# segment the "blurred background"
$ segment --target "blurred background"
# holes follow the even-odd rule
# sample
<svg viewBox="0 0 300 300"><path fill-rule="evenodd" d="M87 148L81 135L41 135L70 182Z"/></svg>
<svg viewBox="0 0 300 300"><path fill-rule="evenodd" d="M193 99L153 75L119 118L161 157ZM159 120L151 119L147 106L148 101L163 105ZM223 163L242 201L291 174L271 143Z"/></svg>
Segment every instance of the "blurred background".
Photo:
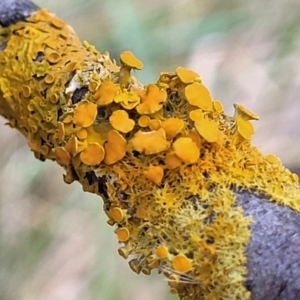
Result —
<svg viewBox="0 0 300 300"><path fill-rule="evenodd" d="M227 0L150 0L88 0L35 0L40 7L47 7L72 26L81 38L95 45L100 52L110 51L112 57L117 59L120 52L129 49L144 62L144 69L134 75L144 84L155 82L161 71L172 71L179 65L198 71L214 98L222 101L228 114L233 114L233 102L239 102L261 116L261 120L255 123L256 131L254 142L265 154L273 153L279 156L285 165L296 171L300 170L300 161L298 153L300 148L300 100L300 2L296 0L253 0L249 1ZM118 245L112 228L106 224L106 217L102 211L102 202L100 198L83 192L77 182L69 186L62 182L63 170L54 163L37 161L29 150L25 140L19 133L5 126L5 120L0 118L0 293L0 300L176 300L176 296L170 296L164 277L153 274L149 277L144 275L137 275L130 270L126 261L117 254Z"/></svg>

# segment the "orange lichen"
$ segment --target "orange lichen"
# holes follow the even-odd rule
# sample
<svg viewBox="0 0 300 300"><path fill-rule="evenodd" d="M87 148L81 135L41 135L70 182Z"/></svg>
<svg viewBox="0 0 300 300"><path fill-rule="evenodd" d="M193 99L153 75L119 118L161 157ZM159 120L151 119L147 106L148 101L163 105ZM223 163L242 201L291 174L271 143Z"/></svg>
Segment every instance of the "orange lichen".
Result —
<svg viewBox="0 0 300 300"><path fill-rule="evenodd" d="M163 167L157 166L151 166L145 171L143 172L144 176L152 182L156 184L162 183L161 182L163 178L164 172L162 168Z"/></svg>
<svg viewBox="0 0 300 300"><path fill-rule="evenodd" d="M119 103L120 103L122 107L128 110L132 109L137 106L140 102L140 96L132 92L130 92L125 90L115 96L114 101L114 102Z"/></svg>
<svg viewBox="0 0 300 300"><path fill-rule="evenodd" d="M161 121L157 119L154 119L150 120L148 125L151 130L157 130L161 128Z"/></svg>
<svg viewBox="0 0 300 300"><path fill-rule="evenodd" d="M192 139L188 137L180 137L172 144L175 153L182 161L189 164L194 163L198 160L200 154L200 150Z"/></svg>
<svg viewBox="0 0 300 300"><path fill-rule="evenodd" d="M184 127L184 121L180 119L176 118L168 118L168 119L162 122L161 127L165 130L167 138L167 139L171 139L175 137Z"/></svg>
<svg viewBox="0 0 300 300"><path fill-rule="evenodd" d="M70 162L70 157L69 153L64 149L66 148L60 147L56 147L54 150L55 155L56 159L57 162L61 165L68 165Z"/></svg>
<svg viewBox="0 0 300 300"><path fill-rule="evenodd" d="M94 93L95 92L96 92L98 86L97 82L93 81L91 81L90 83L89 81L88 87L90 92Z"/></svg>
<svg viewBox="0 0 300 300"><path fill-rule="evenodd" d="M195 142L198 148L201 149L202 143L201 138L198 133L194 130L190 130L192 131L189 131L187 137L191 138L193 141L194 142Z"/></svg>
<svg viewBox="0 0 300 300"><path fill-rule="evenodd" d="M57 63L61 58L60 54L57 52L54 51L48 54L48 61L51 63Z"/></svg>
<svg viewBox="0 0 300 300"><path fill-rule="evenodd" d="M100 164L101 162L104 158L104 153L105 153L103 148L100 144L96 143L90 143L80 154L80 159L84 164L92 166Z"/></svg>
<svg viewBox="0 0 300 300"><path fill-rule="evenodd" d="M206 111L210 111L213 109L212 106L212 99L209 91L206 86L205 87L202 83L196 82L193 83L185 87L184 92L185 97L187 101L188 101L190 105L196 106Z"/></svg>
<svg viewBox="0 0 300 300"><path fill-rule="evenodd" d="M137 112L140 114L152 114L158 111L162 108L163 103L166 101L167 95L165 91L163 90L159 90L159 88L155 85L151 84L147 86L146 94L145 95L141 97L141 104L139 104L136 108Z"/></svg>
<svg viewBox="0 0 300 300"><path fill-rule="evenodd" d="M120 70L120 83L121 87L125 86L125 87L129 84L131 77L130 78L130 73L131 69L140 70L143 68L143 63L133 55L133 53L129 51L125 51L120 54L121 69Z"/></svg>
<svg viewBox="0 0 300 300"><path fill-rule="evenodd" d="M175 154L168 154L167 156L166 154L165 161L164 159L165 164L168 169L174 169L180 166L182 162Z"/></svg>
<svg viewBox="0 0 300 300"><path fill-rule="evenodd" d="M218 126L214 121L204 118L200 119L202 120L197 120L195 123L195 127L200 135L208 142L210 143L217 142L220 136L220 132L218 128Z"/></svg>
<svg viewBox="0 0 300 300"><path fill-rule="evenodd" d="M134 69L141 70L143 67L143 63L133 55L133 53L129 51L125 51L120 54L120 60L122 64L132 69Z"/></svg>
<svg viewBox="0 0 300 300"><path fill-rule="evenodd" d="M54 82L55 78L52 74L47 74L45 78L44 79L45 83L50 84Z"/></svg>
<svg viewBox="0 0 300 300"><path fill-rule="evenodd" d="M56 136L58 141L61 142L64 140L65 134L64 123L60 122L58 122L57 125Z"/></svg>
<svg viewBox="0 0 300 300"><path fill-rule="evenodd" d="M130 235L130 233L128 229L124 227L125 228L119 228L117 231L117 237L120 243L121 242L125 242L129 239Z"/></svg>
<svg viewBox="0 0 300 300"><path fill-rule="evenodd" d="M190 105L192 105L200 108L206 111L210 111L213 109L212 106L212 99L209 91L202 83L196 82L194 83L186 86L184 92L186 99Z"/></svg>
<svg viewBox="0 0 300 300"><path fill-rule="evenodd" d="M167 257L169 252L167 247L165 246L159 246L159 247L155 249L155 254L157 258L162 259L166 258Z"/></svg>
<svg viewBox="0 0 300 300"><path fill-rule="evenodd" d="M191 120L195 121L200 120L203 118L203 113L201 109L193 109L195 110L191 110L189 113L189 116Z"/></svg>
<svg viewBox="0 0 300 300"><path fill-rule="evenodd" d="M74 124L75 124L82 127L88 127L94 123L97 113L97 107L94 103L86 101L82 101L74 110L74 114L73 119Z"/></svg>
<svg viewBox="0 0 300 300"><path fill-rule="evenodd" d="M182 67L178 67L176 70L176 74L182 83L187 84L193 83L195 80L199 81L201 80L199 75L195 72L191 70Z"/></svg>
<svg viewBox="0 0 300 300"><path fill-rule="evenodd" d="M113 102L114 99L118 92L119 88L118 86L111 81L106 81L102 83L101 83L97 91L93 94L93 98L96 100L96 104L99 106L105 106Z"/></svg>
<svg viewBox="0 0 300 300"><path fill-rule="evenodd" d="M161 152L165 150L169 147L169 143L167 141L165 132L162 128L156 131L145 132L139 131L136 133L132 139L132 144L134 149L140 152L147 154L155 154Z"/></svg>
<svg viewBox="0 0 300 300"><path fill-rule="evenodd" d="M300 212L300 197L298 177L287 170L275 156L264 156L251 142L253 127L248 121L259 118L240 104L235 105L236 112L233 117L226 115L220 102L212 99L197 73L180 67L174 72L162 72L156 84L144 86L130 75L130 70L142 68L142 64L137 60L132 64L122 57L121 70L110 57L108 52L101 54L87 42L81 43L71 28L50 14L42 9L25 20L4 28L0 26L0 45L5 46L0 53L0 114L9 119L9 124L19 130L26 136L29 145L37 158L55 160L66 169L65 182L80 181L85 191L94 192L102 196L109 224L115 227L119 241L124 243L118 253L125 258L131 257L130 265L134 272L148 274L154 267L167 276L173 293L178 293L181 299L250 299L250 294L245 287L245 279L247 274L245 248L249 242L251 221L238 206L232 187L240 187L245 190L257 187L257 192L267 195L275 204L282 204ZM122 118L112 119L119 114L135 122L135 126L126 133L122 131ZM214 222L207 222L213 214Z"/></svg>
<svg viewBox="0 0 300 300"><path fill-rule="evenodd" d="M150 120L149 116L145 115L142 115L138 120L138 125L141 127L148 127Z"/></svg>
<svg viewBox="0 0 300 300"><path fill-rule="evenodd" d="M104 162L109 165L115 163L120 160L125 156L127 143L123 136L115 130L110 130L107 135L107 142L104 146L105 150L105 155Z"/></svg>
<svg viewBox="0 0 300 300"><path fill-rule="evenodd" d="M129 117L127 112L123 110L115 110L109 118L109 120L112 126L117 130L123 133L127 133L131 131L133 128L135 124L135 122L131 119Z"/></svg>
<svg viewBox="0 0 300 300"><path fill-rule="evenodd" d="M88 135L87 130L84 128L82 128L78 130L77 133L77 137L80 139L86 139Z"/></svg>
<svg viewBox="0 0 300 300"><path fill-rule="evenodd" d="M172 261L172 265L173 269L177 271L182 273L186 273L191 270L192 266L191 260L187 258L184 254L179 254L174 257Z"/></svg>
<svg viewBox="0 0 300 300"><path fill-rule="evenodd" d="M65 147L67 152L71 154L72 155L76 155L78 152L78 141L77 137L74 136L70 138L67 143Z"/></svg>
<svg viewBox="0 0 300 300"><path fill-rule="evenodd" d="M119 223L122 222L125 216L125 214L123 210L118 207L113 207L111 210L111 215L115 222Z"/></svg>

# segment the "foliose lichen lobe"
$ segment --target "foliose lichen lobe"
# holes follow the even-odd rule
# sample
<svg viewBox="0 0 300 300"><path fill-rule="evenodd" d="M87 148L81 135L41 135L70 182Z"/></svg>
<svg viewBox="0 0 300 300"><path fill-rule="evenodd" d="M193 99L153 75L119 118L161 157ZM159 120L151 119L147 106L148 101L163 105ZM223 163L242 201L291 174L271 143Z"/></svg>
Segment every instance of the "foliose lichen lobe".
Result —
<svg viewBox="0 0 300 300"><path fill-rule="evenodd" d="M190 70L180 67L174 72L162 73L156 83L143 86L131 74L132 69L139 70L144 66L130 51L122 52L120 68L108 53L101 54L91 45L86 42L82 44L69 26L46 10L39 10L23 22L0 28L0 114L8 118L10 126L15 127L25 135L32 150L37 158L55 160L67 170L64 179L68 184L78 179L84 190L102 195L109 225L114 225L117 237L122 245L118 253L125 258L130 258L129 266L137 273L149 274L152 269L157 269L167 277L172 293L179 294L182 299L250 299L250 293L244 285L247 276L245 250L249 240L251 219L243 215L242 209L235 204L235 189L243 189L266 194L271 200L300 211L300 199L298 177L282 166L278 158L272 154L265 156L250 143L254 130L251 120L258 120L257 116L240 104L235 104L235 113L233 117L226 115L220 102L214 99L198 74Z"/></svg>

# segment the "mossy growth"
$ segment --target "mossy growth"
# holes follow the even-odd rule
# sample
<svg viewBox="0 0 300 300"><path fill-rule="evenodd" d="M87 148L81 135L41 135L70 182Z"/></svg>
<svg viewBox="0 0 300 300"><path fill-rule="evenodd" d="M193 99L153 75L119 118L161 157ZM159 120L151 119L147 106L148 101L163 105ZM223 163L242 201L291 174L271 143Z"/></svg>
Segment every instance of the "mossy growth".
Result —
<svg viewBox="0 0 300 300"><path fill-rule="evenodd" d="M24 21L0 30L0 42L6 45L0 53L0 113L9 120L9 124L23 133L37 158L55 160L66 169L65 181L69 183L76 180L83 184L83 190L99 194L104 199L104 209L121 245L118 252L123 257L130 260L129 265L134 272L148 274L155 268L167 277L172 293L176 293L183 299L250 299L250 293L244 285L247 272L245 250L251 234L249 230L251 219L244 216L241 208L235 205L235 190L242 189L265 194L278 205L286 205L295 210L300 211L300 198L298 178L283 166L278 158L272 154L265 156L250 143L255 130L251 120L258 120L257 116L240 104L235 104L235 112L233 117L226 114L220 101L215 100L196 72L180 67L169 73L161 73L157 82L143 87L130 73L131 69L139 70L144 66L129 50L120 55L121 67L111 60L108 53L101 54L87 42L81 43L71 28L46 10L40 10Z"/></svg>

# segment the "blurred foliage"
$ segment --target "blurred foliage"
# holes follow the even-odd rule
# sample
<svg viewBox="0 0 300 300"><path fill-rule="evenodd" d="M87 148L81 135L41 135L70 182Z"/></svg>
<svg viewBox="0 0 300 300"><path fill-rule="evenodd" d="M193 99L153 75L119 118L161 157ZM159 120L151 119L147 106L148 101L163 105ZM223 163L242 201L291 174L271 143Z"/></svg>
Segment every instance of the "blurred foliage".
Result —
<svg viewBox="0 0 300 300"><path fill-rule="evenodd" d="M280 156L284 164L296 169L300 166L299 154L300 142L299 96L300 82L300 2L296 0L267 0L263 1L211 0L155 0L151 1L137 0L77 0L53 1L35 0L39 6L48 8L71 25L82 39L96 45L100 52L109 51L116 60L120 52L129 49L144 62L146 68L135 75L143 83L155 82L161 71L172 71L179 65L191 68L199 72L215 98L224 102L227 110L232 112L232 103L239 101L261 116L261 121L255 124L257 131L254 143L266 153L272 152ZM20 134L4 126L5 121L1 118L0 143L0 199L1 203L0 220L0 295L2 300L90 300L131 300L140 299L149 300L178 299L168 294L168 288L162 276L135 275L128 267L126 261L117 255L117 243L112 228L106 224L106 218L102 211L101 198L82 192L78 184L66 185L62 182L63 169L50 162L36 162Z"/></svg>

